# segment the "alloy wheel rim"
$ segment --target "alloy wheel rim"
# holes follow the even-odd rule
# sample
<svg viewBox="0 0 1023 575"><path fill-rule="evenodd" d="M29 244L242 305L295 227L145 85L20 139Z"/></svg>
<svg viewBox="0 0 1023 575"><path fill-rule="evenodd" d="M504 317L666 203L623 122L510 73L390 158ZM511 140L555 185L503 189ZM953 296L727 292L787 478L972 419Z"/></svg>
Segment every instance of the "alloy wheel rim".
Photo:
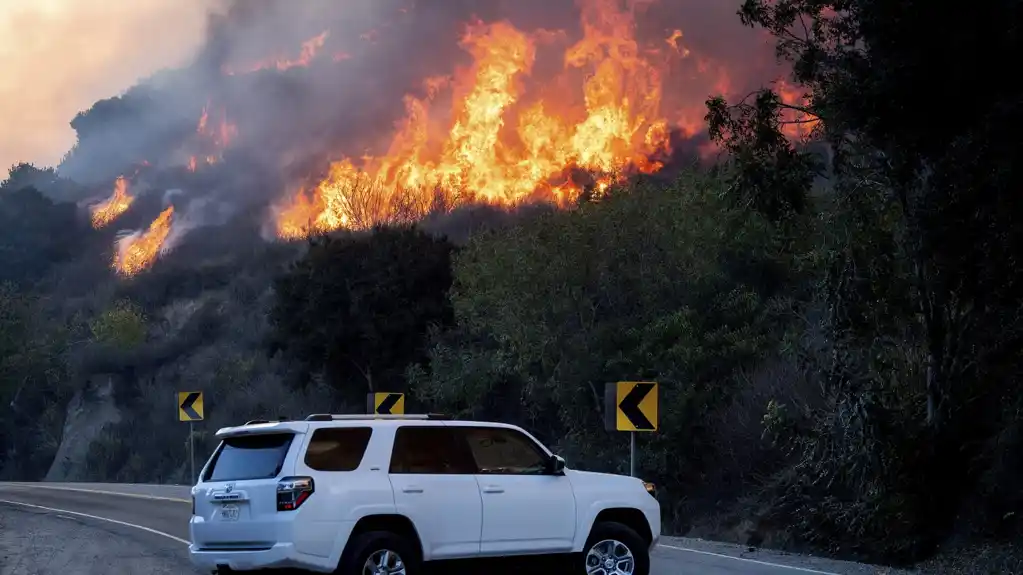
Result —
<svg viewBox="0 0 1023 575"><path fill-rule="evenodd" d="M381 549L374 552L367 558L362 571L362 575L407 575L406 567L399 554L393 551L386 549Z"/></svg>
<svg viewBox="0 0 1023 575"><path fill-rule="evenodd" d="M599 542L590 547L585 559L586 571L587 575L633 575L635 571L635 558L628 546L621 542L613 539L607 539Z"/></svg>

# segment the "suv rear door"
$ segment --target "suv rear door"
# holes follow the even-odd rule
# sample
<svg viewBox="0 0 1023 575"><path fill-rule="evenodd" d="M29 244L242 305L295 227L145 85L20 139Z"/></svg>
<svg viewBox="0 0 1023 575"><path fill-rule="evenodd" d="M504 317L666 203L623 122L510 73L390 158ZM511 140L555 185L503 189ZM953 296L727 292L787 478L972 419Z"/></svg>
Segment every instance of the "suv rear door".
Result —
<svg viewBox="0 0 1023 575"><path fill-rule="evenodd" d="M482 515L482 504L477 482L474 477L475 469L463 442L457 442L449 429L439 425L401 425L396 430L389 472L397 512L410 518L416 527L428 559L459 558L476 556L479 552Z"/></svg>
<svg viewBox="0 0 1023 575"><path fill-rule="evenodd" d="M238 428L222 436L222 441L204 469L195 494L195 517L193 524L194 543L205 549L260 549L272 547L275 542L273 522L277 513L277 492L279 479L287 474L294 465L293 447L300 445L303 430L280 424L266 424Z"/></svg>

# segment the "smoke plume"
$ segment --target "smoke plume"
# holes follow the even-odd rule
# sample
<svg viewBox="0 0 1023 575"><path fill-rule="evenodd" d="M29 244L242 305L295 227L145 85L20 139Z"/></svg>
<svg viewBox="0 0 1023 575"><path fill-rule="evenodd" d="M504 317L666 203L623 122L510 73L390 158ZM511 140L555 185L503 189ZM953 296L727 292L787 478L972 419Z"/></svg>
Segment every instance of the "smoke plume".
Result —
<svg viewBox="0 0 1023 575"><path fill-rule="evenodd" d="M714 154L705 136L705 100L713 94L733 98L782 77L767 34L743 27L736 14L741 0L222 0L136 0L114 10L96 0L69 0L63 11L21 10L16 17L23 44L35 47L17 58L15 71L0 79L7 122L0 145L0 161L13 154L53 157L65 151L74 137L58 128L80 110L89 109L72 122L79 144L58 166L60 175L91 186L94 219L99 207L112 214L102 229L129 229L118 244L126 276L148 268L168 249L243 217L259 222L268 239L296 239L312 233L422 217L481 202L513 207L539 199L568 206L585 190L603 190L626 174L655 174L682 156ZM138 78L172 64L177 66L111 98ZM146 201L147 191L179 190L155 202ZM799 98L798 90L788 88L783 97Z"/></svg>
<svg viewBox="0 0 1023 575"><path fill-rule="evenodd" d="M17 162L26 161L43 165L54 165L75 142L75 133L68 124L77 113L90 107L95 101L115 95L161 68L184 64L202 43L207 14L218 7L220 0L27 0L0 1L0 61L5 65L0 80L0 168L4 169Z"/></svg>

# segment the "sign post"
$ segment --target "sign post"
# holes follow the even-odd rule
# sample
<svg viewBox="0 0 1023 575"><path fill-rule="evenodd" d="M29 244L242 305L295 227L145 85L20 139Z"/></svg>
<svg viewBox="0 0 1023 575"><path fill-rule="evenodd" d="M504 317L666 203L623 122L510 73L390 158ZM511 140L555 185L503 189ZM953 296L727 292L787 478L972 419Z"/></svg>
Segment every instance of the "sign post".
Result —
<svg viewBox="0 0 1023 575"><path fill-rule="evenodd" d="M637 477L636 460L636 432L630 432L630 477Z"/></svg>
<svg viewBox="0 0 1023 575"><path fill-rule="evenodd" d="M609 431L625 431L630 433L630 476L637 476L637 459L636 432L656 432L658 427L658 382L617 382L605 384L605 429Z"/></svg>
<svg viewBox="0 0 1023 575"><path fill-rule="evenodd" d="M367 399L367 410L370 414L377 415L405 415L405 398L404 393L377 392L375 393L369 393Z"/></svg>
<svg viewBox="0 0 1023 575"><path fill-rule="evenodd" d="M193 422L204 420L204 404L202 392L190 391L190 392L177 392L179 421L186 421L189 423L188 446L190 469L190 481L193 485L196 481L195 470L194 445L194 426Z"/></svg>

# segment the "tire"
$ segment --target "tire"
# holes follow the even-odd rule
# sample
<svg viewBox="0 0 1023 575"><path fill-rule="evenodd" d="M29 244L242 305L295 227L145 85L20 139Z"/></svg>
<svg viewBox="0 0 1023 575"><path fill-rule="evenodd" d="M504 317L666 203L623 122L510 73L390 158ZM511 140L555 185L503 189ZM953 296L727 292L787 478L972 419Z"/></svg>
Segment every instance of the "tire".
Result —
<svg viewBox="0 0 1023 575"><path fill-rule="evenodd" d="M367 563L370 558L379 559L378 553L388 551L397 555L405 567L404 575L421 575L421 562L420 553L416 546L406 538L388 531L370 531L355 536L348 544L342 555L336 574L341 575L372 575L372 571L366 570ZM391 561L392 566L394 561L392 556Z"/></svg>
<svg viewBox="0 0 1023 575"><path fill-rule="evenodd" d="M578 563L575 572L581 575L617 575L618 571L601 568L600 563L594 563L601 557L606 557L606 552L610 546L609 542L617 542L615 556L624 558L623 547L633 558L631 575L650 575L650 565L649 546L635 530L623 524L615 522L601 522L594 525L588 538ZM621 572L630 573L627 569Z"/></svg>

